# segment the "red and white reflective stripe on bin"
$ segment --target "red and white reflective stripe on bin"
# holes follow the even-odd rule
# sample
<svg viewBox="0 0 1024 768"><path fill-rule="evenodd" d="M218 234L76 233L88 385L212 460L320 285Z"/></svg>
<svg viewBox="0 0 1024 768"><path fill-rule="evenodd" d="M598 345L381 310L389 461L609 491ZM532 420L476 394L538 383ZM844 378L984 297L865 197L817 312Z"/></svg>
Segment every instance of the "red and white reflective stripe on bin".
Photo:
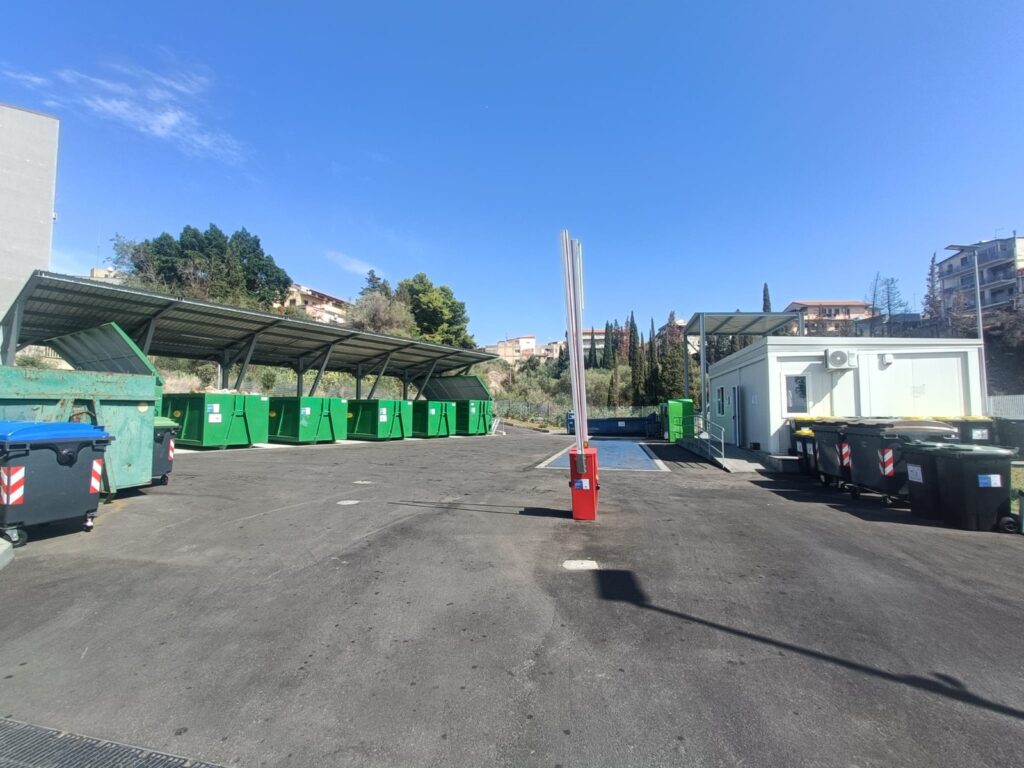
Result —
<svg viewBox="0 0 1024 768"><path fill-rule="evenodd" d="M894 453L892 449L879 449L879 468L880 474L884 477L894 477Z"/></svg>
<svg viewBox="0 0 1024 768"><path fill-rule="evenodd" d="M24 502L25 480L25 466L12 466L0 468L0 504L7 505L20 505Z"/></svg>
<svg viewBox="0 0 1024 768"><path fill-rule="evenodd" d="M851 467L851 455L849 443L843 442L836 447L839 455L839 460L842 467Z"/></svg>
<svg viewBox="0 0 1024 768"><path fill-rule="evenodd" d="M103 460L101 459L94 459L92 465L90 488L90 494L96 494L100 493L102 480Z"/></svg>
<svg viewBox="0 0 1024 768"><path fill-rule="evenodd" d="M173 461L174 457L175 449L175 441L174 437L170 437L169 440L168 456L168 460Z"/></svg>

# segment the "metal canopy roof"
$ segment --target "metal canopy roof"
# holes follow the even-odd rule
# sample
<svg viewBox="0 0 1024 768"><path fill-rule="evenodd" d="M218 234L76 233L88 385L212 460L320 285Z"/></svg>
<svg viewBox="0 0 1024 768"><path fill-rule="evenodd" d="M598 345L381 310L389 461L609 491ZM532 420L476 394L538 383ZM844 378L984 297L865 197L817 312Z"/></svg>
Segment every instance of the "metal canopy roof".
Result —
<svg viewBox="0 0 1024 768"><path fill-rule="evenodd" d="M700 318L704 319L704 336L723 335L767 335L786 327L791 322L800 320L802 314L798 312L727 312L725 313L695 313L686 326L686 335L692 335L700 326Z"/></svg>
<svg viewBox="0 0 1024 768"><path fill-rule="evenodd" d="M405 377L441 374L494 358L491 354L409 339L379 335L266 312L236 308L191 299L177 298L149 291L89 279L35 271L2 321L4 334L4 364L12 364L15 350L29 344L45 344L52 339L115 321L146 354L217 362L226 368L234 363L276 366L302 370L343 371L366 375L377 373Z"/></svg>

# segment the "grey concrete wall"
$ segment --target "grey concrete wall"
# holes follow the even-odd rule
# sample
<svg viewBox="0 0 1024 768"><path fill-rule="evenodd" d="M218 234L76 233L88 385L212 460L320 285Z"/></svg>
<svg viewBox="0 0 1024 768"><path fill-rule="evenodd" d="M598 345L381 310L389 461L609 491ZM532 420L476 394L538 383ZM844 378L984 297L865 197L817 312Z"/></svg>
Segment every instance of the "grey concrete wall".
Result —
<svg viewBox="0 0 1024 768"><path fill-rule="evenodd" d="M54 117L0 104L0 318L6 312L33 269L49 269L50 261L54 213L59 121Z"/></svg>

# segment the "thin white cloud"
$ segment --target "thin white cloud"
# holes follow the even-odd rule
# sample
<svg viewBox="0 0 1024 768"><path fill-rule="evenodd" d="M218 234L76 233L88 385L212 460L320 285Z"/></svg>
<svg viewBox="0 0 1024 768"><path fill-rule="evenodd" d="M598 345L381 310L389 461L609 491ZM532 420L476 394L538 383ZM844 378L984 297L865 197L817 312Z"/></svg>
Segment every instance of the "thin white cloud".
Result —
<svg viewBox="0 0 1024 768"><path fill-rule="evenodd" d="M34 89L44 88L50 85L50 79L41 76L8 68L0 69L0 73L4 78L12 80L26 87Z"/></svg>
<svg viewBox="0 0 1024 768"><path fill-rule="evenodd" d="M107 73L102 77L68 68L57 71L52 78L8 68L0 69L0 75L25 87L45 91L45 103L81 109L98 117L118 123L144 135L171 143L185 154L212 157L231 164L239 164L244 158L244 146L229 133L207 127L201 117L204 96L212 86L212 80L207 74L182 68L164 72L157 72L144 68L119 64L106 67Z"/></svg>
<svg viewBox="0 0 1024 768"><path fill-rule="evenodd" d="M336 251L330 251L326 254L328 259L346 271L361 276L365 276L372 268L380 277L384 274L367 262Z"/></svg>

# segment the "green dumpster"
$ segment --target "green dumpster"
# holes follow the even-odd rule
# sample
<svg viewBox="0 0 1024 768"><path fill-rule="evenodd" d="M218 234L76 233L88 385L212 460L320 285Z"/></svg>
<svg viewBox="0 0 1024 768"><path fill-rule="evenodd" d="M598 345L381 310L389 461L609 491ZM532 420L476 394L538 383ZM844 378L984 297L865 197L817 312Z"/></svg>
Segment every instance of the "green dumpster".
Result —
<svg viewBox="0 0 1024 768"><path fill-rule="evenodd" d="M76 422L100 426L115 438L106 452L102 475L104 493L114 493L123 488L146 486L151 484L154 430L154 416L157 393L156 379L151 375L141 375L53 369L33 369L2 366L0 370L0 419L37 422Z"/></svg>
<svg viewBox="0 0 1024 768"><path fill-rule="evenodd" d="M489 433L493 417L493 400L462 400L456 402L456 429L455 434L462 436L484 435Z"/></svg>
<svg viewBox="0 0 1024 768"><path fill-rule="evenodd" d="M215 392L203 393L164 394L163 415L176 421L182 429L177 444L192 447L207 448L247 447L255 443L267 443L269 439L269 397L260 395Z"/></svg>
<svg viewBox="0 0 1024 768"><path fill-rule="evenodd" d="M172 470L176 440L179 430L179 425L174 421L162 416L155 416L154 421L154 432L152 478L153 484L167 485L169 481L169 475Z"/></svg>
<svg viewBox="0 0 1024 768"><path fill-rule="evenodd" d="M335 397L323 397L304 396L300 397L271 397L269 401L269 442L301 444L333 442L346 439L348 428L348 400Z"/></svg>
<svg viewBox="0 0 1024 768"><path fill-rule="evenodd" d="M413 404L412 436L419 438L447 437L455 433L457 417L456 412L456 402L449 401L415 400Z"/></svg>
<svg viewBox="0 0 1024 768"><path fill-rule="evenodd" d="M660 421L664 440L674 443L680 439L693 437L693 401L689 399L671 399L660 405Z"/></svg>
<svg viewBox="0 0 1024 768"><path fill-rule="evenodd" d="M371 400L348 400L348 439L381 441L386 440L398 440L412 435L413 408L411 400L375 399Z"/></svg>

